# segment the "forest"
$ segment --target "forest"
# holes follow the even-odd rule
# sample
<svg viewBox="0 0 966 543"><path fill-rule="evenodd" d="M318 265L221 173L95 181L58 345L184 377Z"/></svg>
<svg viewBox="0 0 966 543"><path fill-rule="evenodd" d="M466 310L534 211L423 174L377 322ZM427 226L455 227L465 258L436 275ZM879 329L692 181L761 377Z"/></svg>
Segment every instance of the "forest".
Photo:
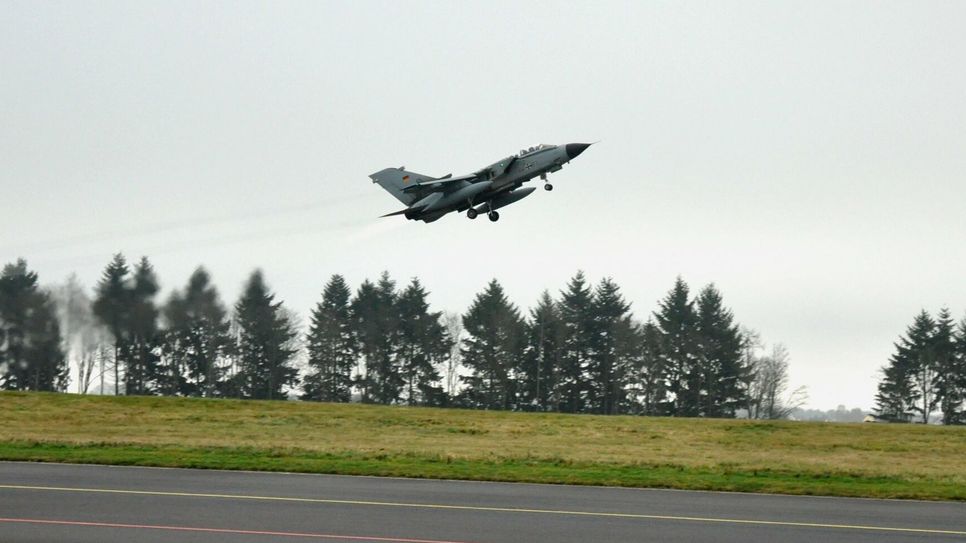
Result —
<svg viewBox="0 0 966 543"><path fill-rule="evenodd" d="M462 314L435 311L428 305L428 290L417 277L400 286L387 272L352 289L340 274L329 277L306 324L273 293L260 269L251 273L237 302L227 307L207 271L199 266L184 285L160 301L160 281L148 257L132 263L117 253L90 294L73 275L63 284L45 288L23 259L5 266L0 277L0 389L110 394L305 400L500 410L691 417L782 419L794 413L808 398L804 388L792 388L788 380L789 352L779 343L768 348L752 329L739 325L714 283L693 292L681 276L644 320L634 315L618 284L608 277L592 284L579 270L556 295L546 289L526 311L511 303L498 280L490 280ZM945 308L935 320L924 310L896 345L896 353L883 368L876 408L877 419L892 422L926 422L938 411L944 424L963 424L966 390L966 319L956 325Z"/></svg>

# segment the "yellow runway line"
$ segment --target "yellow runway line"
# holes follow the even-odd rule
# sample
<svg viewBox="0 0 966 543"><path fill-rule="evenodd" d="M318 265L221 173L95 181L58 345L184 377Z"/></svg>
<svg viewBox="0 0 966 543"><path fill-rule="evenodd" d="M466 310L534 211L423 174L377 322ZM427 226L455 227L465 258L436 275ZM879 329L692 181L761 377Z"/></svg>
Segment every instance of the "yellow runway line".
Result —
<svg viewBox="0 0 966 543"><path fill-rule="evenodd" d="M0 485L0 489L18 490L136 495L219 499L308 503L386 507L514 513L652 520L681 521L728 524L796 527L922 534L934 534L966 536L966 531L900 527L781 521L685 516L606 512L499 507L371 501L292 497L176 492L88 488L9 485Z"/></svg>

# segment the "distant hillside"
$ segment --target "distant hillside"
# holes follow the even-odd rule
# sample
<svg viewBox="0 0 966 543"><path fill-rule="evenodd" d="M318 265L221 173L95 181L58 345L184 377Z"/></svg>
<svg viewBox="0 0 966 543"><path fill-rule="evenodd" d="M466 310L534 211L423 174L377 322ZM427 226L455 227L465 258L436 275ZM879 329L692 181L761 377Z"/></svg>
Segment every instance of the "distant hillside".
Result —
<svg viewBox="0 0 966 543"><path fill-rule="evenodd" d="M830 422L861 422L871 412L858 408L846 409L844 405L840 405L835 409L830 410L808 409L797 408L792 410L790 417L792 420L805 421Z"/></svg>

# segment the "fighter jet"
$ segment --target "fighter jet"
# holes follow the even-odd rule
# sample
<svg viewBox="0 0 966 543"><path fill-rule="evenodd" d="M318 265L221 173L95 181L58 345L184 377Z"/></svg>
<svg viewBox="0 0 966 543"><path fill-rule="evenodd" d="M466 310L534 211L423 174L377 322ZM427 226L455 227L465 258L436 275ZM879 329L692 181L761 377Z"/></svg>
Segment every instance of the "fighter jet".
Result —
<svg viewBox="0 0 966 543"><path fill-rule="evenodd" d="M433 177L408 171L404 167L384 169L369 176L373 182L378 184L404 204L406 208L383 216L403 215L410 220L420 220L428 223L439 219L448 213L465 211L468 218L475 219L480 213L486 213L491 222L499 220L498 209L514 203L531 194L536 187L521 188L522 184L538 177L544 181L544 189L549 191L554 188L547 180L547 175L560 170L566 164L586 150L591 145L583 142L558 145L541 144L521 151L470 174L454 177L450 174L440 177Z"/></svg>

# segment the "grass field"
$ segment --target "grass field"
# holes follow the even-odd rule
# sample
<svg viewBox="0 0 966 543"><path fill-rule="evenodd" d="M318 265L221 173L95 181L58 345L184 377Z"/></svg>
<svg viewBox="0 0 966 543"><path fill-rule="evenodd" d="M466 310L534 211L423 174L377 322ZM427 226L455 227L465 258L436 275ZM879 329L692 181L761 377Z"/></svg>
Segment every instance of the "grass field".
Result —
<svg viewBox="0 0 966 543"><path fill-rule="evenodd" d="M764 492L848 496L966 500L966 427L869 424L848 424L542 414L311 403L92 396L28 393L0 393L0 459L398 476Z"/></svg>

